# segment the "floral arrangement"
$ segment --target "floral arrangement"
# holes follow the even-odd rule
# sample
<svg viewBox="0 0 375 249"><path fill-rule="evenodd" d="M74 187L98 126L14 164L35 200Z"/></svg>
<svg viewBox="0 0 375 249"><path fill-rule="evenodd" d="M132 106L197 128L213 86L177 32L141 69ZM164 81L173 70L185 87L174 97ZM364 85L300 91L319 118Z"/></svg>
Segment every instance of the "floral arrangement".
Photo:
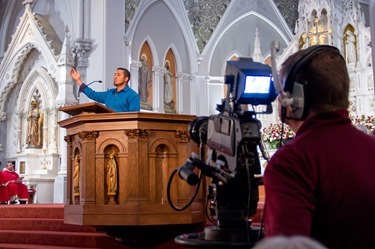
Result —
<svg viewBox="0 0 375 249"><path fill-rule="evenodd" d="M356 125L361 125L367 128L367 131L370 132L374 130L375 130L375 118L374 116L366 115L362 115L358 116L350 116L351 119L353 124Z"/></svg>
<svg viewBox="0 0 375 249"><path fill-rule="evenodd" d="M262 128L262 137L264 142L265 142L268 149L276 149L279 147L281 138L282 122L277 122L279 123L272 123L268 126ZM361 115L359 116L350 116L351 120L354 125L361 125L367 128L368 132L374 131L375 129L375 116L365 115ZM295 134L288 125L284 125L283 140L293 139L295 135Z"/></svg>
<svg viewBox="0 0 375 249"><path fill-rule="evenodd" d="M282 124L283 123L280 122L276 123L272 123L268 126L262 128L262 137L264 142L265 142L268 149L276 149L279 147L281 138L281 134L283 134L283 140L286 140L294 138L295 134L288 125L284 124L284 132L282 132Z"/></svg>

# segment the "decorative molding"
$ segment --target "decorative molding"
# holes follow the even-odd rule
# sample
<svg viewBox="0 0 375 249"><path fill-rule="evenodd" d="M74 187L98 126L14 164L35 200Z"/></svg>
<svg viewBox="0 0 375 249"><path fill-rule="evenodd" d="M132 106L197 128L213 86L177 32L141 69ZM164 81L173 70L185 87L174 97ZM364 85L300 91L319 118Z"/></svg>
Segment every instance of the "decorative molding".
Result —
<svg viewBox="0 0 375 249"><path fill-rule="evenodd" d="M83 131L78 133L79 138L81 138L83 140L94 140L99 137L99 132L97 131Z"/></svg>
<svg viewBox="0 0 375 249"><path fill-rule="evenodd" d="M7 117L7 113L5 112L0 112L0 122L4 121L4 119L5 121Z"/></svg>
<svg viewBox="0 0 375 249"><path fill-rule="evenodd" d="M125 3L125 32L126 32L134 16L135 11L137 8L140 1L138 0L126 0Z"/></svg>
<svg viewBox="0 0 375 249"><path fill-rule="evenodd" d="M289 1L281 0L274 0L274 2L280 12L282 16L285 20L287 24L292 31L296 28L295 27L298 17L299 13L298 12L298 7L300 0L287 0Z"/></svg>
<svg viewBox="0 0 375 249"><path fill-rule="evenodd" d="M188 0L184 2L191 25L197 41L197 45L200 51L204 51L203 50L215 29L217 25L221 19L231 0L219 0L221 1L213 0L205 0L201 1L195 0Z"/></svg>
<svg viewBox="0 0 375 249"><path fill-rule="evenodd" d="M152 69L152 70L155 74L157 76L164 76L164 74L166 71L167 70L163 67L159 66L154 66Z"/></svg>
<svg viewBox="0 0 375 249"><path fill-rule="evenodd" d="M75 61L75 65L80 69L85 71L88 66L88 58L91 52L92 52L93 44L92 40L89 39L79 38L72 43L71 50L74 56Z"/></svg>
<svg viewBox="0 0 375 249"><path fill-rule="evenodd" d="M74 65L74 61L71 53L69 48L70 46L70 37L69 30L68 26L66 26L65 31L65 35L64 42L63 44L61 53L58 58L57 63L58 66L62 66L66 65L68 66L72 66Z"/></svg>
<svg viewBox="0 0 375 249"><path fill-rule="evenodd" d="M71 144L73 140L73 136L69 135L65 135L67 136L64 136L64 141L68 143L70 145Z"/></svg>
<svg viewBox="0 0 375 249"><path fill-rule="evenodd" d="M128 36L124 35L123 37L123 41L125 45L125 46L130 47L131 45L131 41Z"/></svg>
<svg viewBox="0 0 375 249"><path fill-rule="evenodd" d="M192 76L190 74L179 72L180 73L176 73L176 79L183 81L190 81L192 80Z"/></svg>
<svg viewBox="0 0 375 249"><path fill-rule="evenodd" d="M136 60L132 60L130 64L131 68L138 70L139 70L139 69L142 65L141 61Z"/></svg>
<svg viewBox="0 0 375 249"><path fill-rule="evenodd" d="M196 40L198 48L202 52L220 21L232 0L185 0L184 3ZM298 11L297 11L299 0L274 0L275 4L291 30L294 30L295 25L298 18ZM262 9L263 11L267 11L264 0L244 0L238 1L236 0L234 9L239 11L252 5L254 9ZM202 61L196 61L200 64Z"/></svg>
<svg viewBox="0 0 375 249"><path fill-rule="evenodd" d="M136 139L138 138L143 139L147 139L151 132L150 130L140 129L133 129L131 130L125 130L125 135L130 139Z"/></svg>
<svg viewBox="0 0 375 249"><path fill-rule="evenodd" d="M176 137L178 141L178 142L182 143L186 143L189 142L190 138L190 134L189 131L177 130L176 133Z"/></svg>

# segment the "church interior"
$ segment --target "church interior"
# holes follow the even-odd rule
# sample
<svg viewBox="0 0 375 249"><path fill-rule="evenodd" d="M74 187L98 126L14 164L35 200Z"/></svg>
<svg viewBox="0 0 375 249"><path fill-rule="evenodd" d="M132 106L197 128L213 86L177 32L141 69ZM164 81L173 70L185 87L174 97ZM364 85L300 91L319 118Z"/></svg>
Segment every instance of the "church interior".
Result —
<svg viewBox="0 0 375 249"><path fill-rule="evenodd" d="M277 67L296 51L315 45L331 45L338 48L346 61L350 78L350 114L354 124L364 126L369 134L375 127L374 53L375 43L375 3L370 0L108 0L0 0L0 161L4 166L9 160L15 163L17 173L21 176L30 193L29 204L64 204L64 223L91 226L106 226L185 225L194 230L196 224L206 224L205 201L209 179L202 178L202 186L195 188L180 179L171 179L177 167L185 164L192 152L205 154L191 129L193 120L198 127L204 118L218 113L217 107L228 94L225 79L227 62L249 57L254 62L271 67L272 44L276 39L279 43L279 51L276 58ZM117 68L126 68L132 74L128 85L140 95L140 112L128 113L112 113L80 93L79 87L69 74L71 68L78 70L83 81L95 91L105 91L113 87L113 75ZM276 102L271 102L271 112L257 115L264 133L265 145L271 154L275 149L269 127L280 125ZM190 206L183 210L179 207L189 202ZM259 203L264 201L261 190ZM260 159L261 167L266 160ZM245 108L259 108L250 105ZM178 207L171 208L175 202Z"/></svg>

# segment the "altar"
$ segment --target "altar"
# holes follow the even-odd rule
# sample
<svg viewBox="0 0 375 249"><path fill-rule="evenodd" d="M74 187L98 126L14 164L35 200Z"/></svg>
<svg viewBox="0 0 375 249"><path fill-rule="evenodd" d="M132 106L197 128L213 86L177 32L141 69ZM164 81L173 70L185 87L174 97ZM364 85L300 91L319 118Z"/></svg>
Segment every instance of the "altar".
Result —
<svg viewBox="0 0 375 249"><path fill-rule="evenodd" d="M191 115L184 115L144 112L122 113L114 113L97 103L90 103L58 109L73 116L59 122L59 126L66 129L67 156L68 160L67 175L67 194L64 211L64 222L70 224L98 226L168 225L201 223L205 221L204 200L201 189L191 206L180 212L173 210L168 203L167 192L168 181L173 170L177 167L183 165L190 153L198 151L198 146L190 139L189 130L189 123L196 117ZM195 189L176 176L171 184L170 193L171 198L176 205L183 205L188 203Z"/></svg>

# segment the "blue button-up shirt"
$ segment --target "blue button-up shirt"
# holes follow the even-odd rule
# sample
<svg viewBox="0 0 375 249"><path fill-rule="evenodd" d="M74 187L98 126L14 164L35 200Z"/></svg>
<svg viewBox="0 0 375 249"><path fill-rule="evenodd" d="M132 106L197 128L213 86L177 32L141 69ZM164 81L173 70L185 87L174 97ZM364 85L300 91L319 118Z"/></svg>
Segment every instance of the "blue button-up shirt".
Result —
<svg viewBox="0 0 375 249"><path fill-rule="evenodd" d="M80 90L89 98L97 102L104 104L109 108L117 112L135 112L140 111L140 99L138 93L137 93L127 85L125 88L118 92L117 93L117 89L110 89L106 91L102 92L97 92L93 90L84 83L80 86Z"/></svg>

